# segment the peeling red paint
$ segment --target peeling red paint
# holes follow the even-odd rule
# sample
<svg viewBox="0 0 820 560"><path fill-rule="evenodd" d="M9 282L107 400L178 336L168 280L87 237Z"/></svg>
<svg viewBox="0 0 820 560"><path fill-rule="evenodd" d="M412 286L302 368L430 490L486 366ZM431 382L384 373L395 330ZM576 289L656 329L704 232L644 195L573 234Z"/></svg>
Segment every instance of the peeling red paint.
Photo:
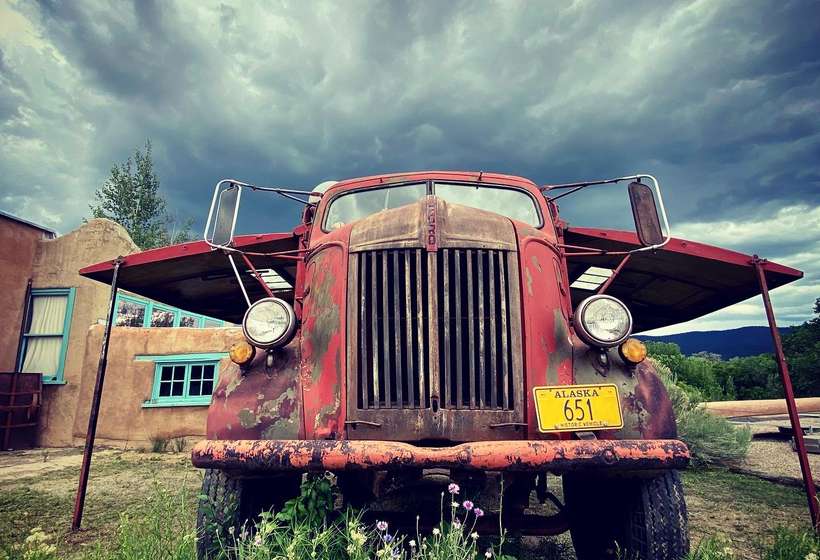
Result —
<svg viewBox="0 0 820 560"><path fill-rule="evenodd" d="M346 392L345 369L346 342L345 331L345 301L347 290L347 245L351 227L345 227L325 236L321 245L311 253L306 262L306 285L310 287L306 292L303 305L301 346L302 350L301 380L305 429L305 438L323 439L342 437L346 411L342 395Z"/></svg>
<svg viewBox="0 0 820 560"><path fill-rule="evenodd" d="M524 393L527 397L527 411L528 437L533 438L555 438L555 434L540 434L537 429L537 420L532 395L532 388L538 386L573 383L572 348L569 338L569 328L565 315L561 312L566 296L562 296L554 264L558 250L554 241L545 230L538 230L519 223L514 223L519 240L520 262L524 272L521 276L527 284L521 288L524 325L525 365L525 384Z"/></svg>
<svg viewBox="0 0 820 560"><path fill-rule="evenodd" d="M202 441L192 449L193 464L201 468L242 469L253 471L299 470L329 470L333 471L363 469L387 470L429 468L451 468L496 471L551 471L562 472L587 468L603 468L613 470L631 470L685 467L689 460L689 451L685 444L677 440L572 441L505 441L469 443L447 447L423 447L388 441L306 441L302 440L228 441Z"/></svg>

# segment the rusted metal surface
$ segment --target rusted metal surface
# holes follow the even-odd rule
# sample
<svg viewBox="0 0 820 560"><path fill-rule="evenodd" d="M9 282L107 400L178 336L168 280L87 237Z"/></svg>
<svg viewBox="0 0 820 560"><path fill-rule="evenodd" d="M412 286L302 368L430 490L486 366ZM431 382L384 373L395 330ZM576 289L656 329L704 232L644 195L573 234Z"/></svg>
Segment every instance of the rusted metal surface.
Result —
<svg viewBox="0 0 820 560"><path fill-rule="evenodd" d="M106 324L102 340L97 373L90 409L89 419L78 487L76 495L71 527L71 531L78 531L81 526L88 480L93 452L100 405L107 365L110 336L114 319L116 298L118 289L118 275L123 262L122 257L117 257L114 261Z"/></svg>
<svg viewBox="0 0 820 560"><path fill-rule="evenodd" d="M816 531L820 530L820 513L810 464L808 459L797 407L790 377L789 371L769 294L764 266L765 262L755 256L752 262L756 273L772 337L775 352L775 356L783 385L788 412L792 428L795 446L798 454L809 510L812 526Z"/></svg>
<svg viewBox="0 0 820 560"><path fill-rule="evenodd" d="M601 351L587 346L577 338L573 337L575 351L574 359L575 383L580 384L611 383L617 385L625 427L619 430L602 430L595 432L600 439L673 439L677 437L677 428L671 402L663 384L649 361L642 362L635 367L624 362L615 348L605 351L607 366L602 366L599 358Z"/></svg>
<svg viewBox="0 0 820 560"><path fill-rule="evenodd" d="M453 236L463 235L464 229L476 228L476 210L436 200L436 252L428 252L424 227L411 239L407 232L409 223L426 224L428 196L417 204L382 212L353 226L347 296L349 330L347 415L349 439L383 439L387 436L404 441L431 439L461 441L525 437L523 409L519 281L514 229L508 220L492 213L485 234L470 248L451 248ZM388 242L394 249L383 249Z"/></svg>
<svg viewBox="0 0 820 560"><path fill-rule="evenodd" d="M347 392L346 365L347 356L346 327L346 304L348 269L348 255L347 248L350 232L350 226L337 230L325 237L321 245L306 260L305 284L306 288L303 306L301 330L301 367L300 378L303 414L306 438L342 438L346 417L346 405L343 397Z"/></svg>
<svg viewBox="0 0 820 560"><path fill-rule="evenodd" d="M451 468L493 471L535 471L552 470L560 472L590 468L604 468L614 470L630 470L686 467L689 460L689 451L685 444L679 440L568 441L503 441L470 443L447 447L422 447L390 441L264 440L208 440L197 443L192 451L193 464L200 468L241 469L249 471L304 470L327 470L334 471L364 469L384 470L430 468Z"/></svg>
<svg viewBox="0 0 820 560"><path fill-rule="evenodd" d="M42 397L42 373L16 372L0 372L0 428L2 444L1 450L11 450L28 449L36 447Z"/></svg>
<svg viewBox="0 0 820 560"><path fill-rule="evenodd" d="M287 346L272 351L273 360L270 369L266 363L266 352L257 352L251 364L243 368L233 363L223 367L219 373L218 384L213 394L207 421L207 438L212 439L282 439L304 437L299 381L300 363L299 339L295 337Z"/></svg>
<svg viewBox="0 0 820 560"><path fill-rule="evenodd" d="M532 387L574 383L573 364L573 342L570 337L568 318L567 296L560 291L561 273L558 248L542 231L516 223L520 250L519 256L522 276L520 281L525 333L525 364L526 372L524 388L527 399L526 416L529 427L528 437L532 439L539 438L555 438L555 435L537 433L537 421L532 394Z"/></svg>

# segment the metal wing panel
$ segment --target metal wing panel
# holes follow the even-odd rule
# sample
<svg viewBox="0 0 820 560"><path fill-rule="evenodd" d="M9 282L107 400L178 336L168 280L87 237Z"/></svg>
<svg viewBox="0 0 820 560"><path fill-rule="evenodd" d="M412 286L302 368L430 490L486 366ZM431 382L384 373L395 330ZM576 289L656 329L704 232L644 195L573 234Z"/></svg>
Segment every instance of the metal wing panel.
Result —
<svg viewBox="0 0 820 560"><path fill-rule="evenodd" d="M131 254L125 257L119 272L118 288L189 311L237 323L241 321L247 307L227 257L222 251L213 249L203 241L195 241ZM273 233L267 234L237 236L234 241L234 247L247 251L265 253L297 250L298 238L291 233ZM272 269L292 285L295 274L295 261L253 255L250 259L257 269ZM106 261L83 268L79 274L110 285L113 272L113 261ZM252 300L266 296L263 288L247 273L244 284ZM279 297L292 301L293 289L274 293ZM241 258L235 257L241 274L246 268Z"/></svg>
<svg viewBox="0 0 820 560"><path fill-rule="evenodd" d="M636 332L672 325L696 318L745 300L760 293L753 265L754 256L695 242L673 238L665 246L657 251L634 253L606 292L627 303L633 315ZM564 233L564 244L614 251L625 251L639 247L637 236L629 232L589 228L568 228ZM581 252L581 249L568 249L568 268L570 283L574 281L591 266L615 269L621 261L622 255L599 255L571 256L571 252ZM803 277L802 271L767 261L764 266L770 290ZM596 292L572 288L573 305Z"/></svg>

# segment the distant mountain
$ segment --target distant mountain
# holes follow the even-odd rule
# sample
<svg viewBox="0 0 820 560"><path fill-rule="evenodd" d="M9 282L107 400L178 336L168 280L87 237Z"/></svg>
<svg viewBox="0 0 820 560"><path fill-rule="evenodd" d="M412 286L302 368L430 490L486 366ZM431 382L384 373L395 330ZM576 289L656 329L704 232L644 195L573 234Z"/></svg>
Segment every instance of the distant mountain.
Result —
<svg viewBox="0 0 820 560"><path fill-rule="evenodd" d="M667 342L672 342L679 345L683 354L688 355L703 351L719 354L724 359L735 357L750 356L773 352L771 336L768 326L749 326L734 329L710 331L696 331L660 336L639 336L640 340ZM779 329L782 335L789 333L792 327L783 327Z"/></svg>

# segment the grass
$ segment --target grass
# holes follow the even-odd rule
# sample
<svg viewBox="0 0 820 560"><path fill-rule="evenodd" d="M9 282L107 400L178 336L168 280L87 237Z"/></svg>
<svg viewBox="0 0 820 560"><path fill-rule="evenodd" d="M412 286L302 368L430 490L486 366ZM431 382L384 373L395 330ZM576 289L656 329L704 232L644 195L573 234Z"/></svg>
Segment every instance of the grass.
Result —
<svg viewBox="0 0 820 560"><path fill-rule="evenodd" d="M0 480L0 550L22 541L33 527L40 527L54 538L60 557L68 559L85 558L93 551L97 542L114 542L122 525L121 513L127 510L134 519L150 514L157 502L147 500L152 495L185 496L185 504L176 503L175 511L184 516L193 524L197 496L201 483L201 472L191 466L188 455L157 455L115 451L96 453L93 460L83 519L83 530L75 534L69 532L79 470L79 461L67 466L54 465L52 470L32 476L21 476L11 479Z"/></svg>
<svg viewBox="0 0 820 560"><path fill-rule="evenodd" d="M200 473L191 467L187 455L156 455L131 452L105 452L95 455L82 531L77 534L68 533L78 472L76 464L36 475L0 480L0 549L8 549L30 537L32 547L55 546L56 556L29 555L29 560L49 560L53 558L104 560L131 560L155 558L171 560L194 560L194 516L201 478ZM716 469L686 471L683 476L690 513L693 553L688 560L722 560L746 558L754 560L805 560L818 544L807 536L808 522L804 495L797 489L778 485L752 477ZM325 542L333 532L346 531L345 547L355 543L356 525L348 522L327 532L291 534L292 540L303 544ZM566 536L555 541L549 540L539 547L541 559L568 560L573 558L571 553L559 552L567 547L549 544L566 542ZM376 539L381 538L373 527L358 526L360 532ZM42 532L31 537L31 529L41 526ZM405 536L407 547L411 538L419 543L416 535ZM254 543L246 541L241 545L250 550ZM522 552L519 559L528 560L528 553ZM54 457L48 461L50 466L58 460ZM253 558L249 553L243 553L243 558Z"/></svg>

